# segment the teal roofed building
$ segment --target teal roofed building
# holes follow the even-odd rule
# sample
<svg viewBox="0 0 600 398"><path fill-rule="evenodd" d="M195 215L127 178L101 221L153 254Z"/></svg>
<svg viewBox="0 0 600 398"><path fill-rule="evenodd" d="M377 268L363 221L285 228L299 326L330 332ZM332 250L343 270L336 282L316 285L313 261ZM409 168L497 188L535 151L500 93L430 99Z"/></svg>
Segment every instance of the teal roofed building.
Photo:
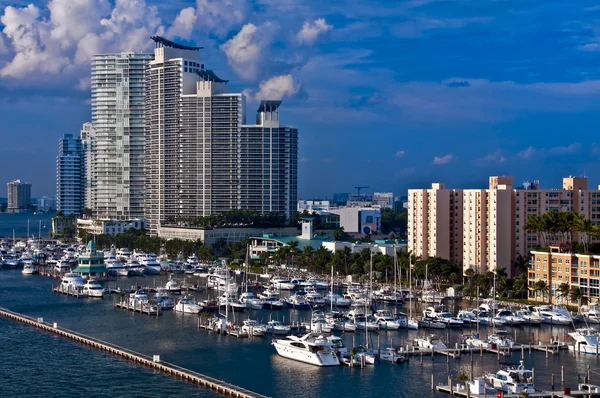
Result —
<svg viewBox="0 0 600 398"><path fill-rule="evenodd" d="M78 273L85 277L91 277L96 279L108 277L108 271L104 263L104 254L97 251L95 242L89 240L89 242L84 253L79 256L78 261L78 266L73 272Z"/></svg>

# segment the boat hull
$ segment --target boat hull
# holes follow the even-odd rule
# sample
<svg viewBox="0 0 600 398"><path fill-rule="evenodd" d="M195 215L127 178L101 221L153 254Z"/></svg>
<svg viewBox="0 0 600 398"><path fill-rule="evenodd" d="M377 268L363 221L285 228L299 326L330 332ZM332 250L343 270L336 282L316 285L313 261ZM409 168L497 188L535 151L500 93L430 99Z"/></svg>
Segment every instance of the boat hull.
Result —
<svg viewBox="0 0 600 398"><path fill-rule="evenodd" d="M340 364L338 357L333 353L321 355L307 351L281 344L276 341L272 343L276 349L278 354L283 357L305 363L321 367L332 366L339 366Z"/></svg>

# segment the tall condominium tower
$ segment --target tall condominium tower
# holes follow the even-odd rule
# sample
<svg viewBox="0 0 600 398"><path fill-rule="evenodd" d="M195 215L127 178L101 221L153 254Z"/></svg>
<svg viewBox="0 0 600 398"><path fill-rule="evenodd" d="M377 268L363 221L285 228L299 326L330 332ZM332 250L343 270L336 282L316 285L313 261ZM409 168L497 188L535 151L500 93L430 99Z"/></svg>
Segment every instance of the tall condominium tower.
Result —
<svg viewBox="0 0 600 398"><path fill-rule="evenodd" d="M73 136L72 134L65 134L63 138L59 140L59 153L57 157L57 210L62 212L65 216L75 215L79 215L82 211L84 207L84 175L82 146L81 139Z"/></svg>
<svg viewBox="0 0 600 398"><path fill-rule="evenodd" d="M23 183L18 179L12 181L7 184L8 204L7 208L7 212L18 213L27 210L28 205L30 205L31 201L31 184L27 183Z"/></svg>
<svg viewBox="0 0 600 398"><path fill-rule="evenodd" d="M154 35L156 45L154 61L150 62L146 76L146 127L147 185L146 217L152 233L158 233L161 224L177 217L198 217L235 209L251 209L261 213L276 212L289 217L295 209L297 198L297 169L298 131L294 128L280 126L277 110L281 101L263 101L258 110L257 125L245 125L245 97L238 93L228 93L227 82L199 62L199 47L184 46Z"/></svg>
<svg viewBox="0 0 600 398"><path fill-rule="evenodd" d="M145 143L145 72L147 64L153 58L153 54L129 53L95 55L92 60L92 121L95 132L95 147L93 151L93 212L96 217L117 220L126 220L144 217L145 175L144 171L145 157L144 147Z"/></svg>
<svg viewBox="0 0 600 398"><path fill-rule="evenodd" d="M82 147L82 156L84 175L84 208L89 209L94 209L95 207L94 195L95 179L95 157L96 137L92 122L84 123L80 132L80 136Z"/></svg>

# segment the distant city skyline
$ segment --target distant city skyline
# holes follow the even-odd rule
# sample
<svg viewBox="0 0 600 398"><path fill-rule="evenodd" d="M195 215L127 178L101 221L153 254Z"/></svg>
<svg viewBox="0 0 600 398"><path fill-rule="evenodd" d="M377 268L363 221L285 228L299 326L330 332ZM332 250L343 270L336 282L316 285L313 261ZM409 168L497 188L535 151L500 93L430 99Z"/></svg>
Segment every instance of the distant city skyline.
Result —
<svg viewBox="0 0 600 398"><path fill-rule="evenodd" d="M156 0L67 2L33 0L0 7L0 117L2 121L0 153L0 195L6 196L5 184L16 177L32 183L32 197L54 195L56 144L64 134L77 135L83 123L91 120L90 67L94 53L150 52L153 45L149 37L154 34L188 44L202 46L199 61L230 80L231 92L246 92L249 112L255 111L261 99L284 99L286 123L299 128L299 199L330 198L337 192L354 192L354 186L369 185L371 191L392 191L401 196L410 188L426 188L438 180L458 189L486 185L488 174L514 175L516 184L526 180L541 179L542 188L556 186L564 175L588 175L591 188L600 184L600 139L597 132L600 119L600 76L598 66L600 8L590 0L573 3L561 1L500 2L407 0L391 4L383 0L370 1L368 7L356 0L341 3L236 0L227 2L160 2ZM71 21L81 21L76 28Z"/></svg>

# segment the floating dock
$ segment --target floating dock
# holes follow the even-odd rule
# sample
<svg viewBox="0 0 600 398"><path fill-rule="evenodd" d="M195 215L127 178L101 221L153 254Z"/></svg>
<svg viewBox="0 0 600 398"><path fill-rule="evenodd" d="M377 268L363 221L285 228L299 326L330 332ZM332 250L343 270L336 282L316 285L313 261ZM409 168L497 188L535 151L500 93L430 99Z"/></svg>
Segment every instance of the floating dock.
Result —
<svg viewBox="0 0 600 398"><path fill-rule="evenodd" d="M475 394L471 393L462 384L459 389L457 385L440 385L435 388L438 392L449 394L452 396L463 397L482 398L486 397L519 398L525 397L521 394L516 394L502 393L502 395L494 390L489 391L484 394ZM592 387L592 388L584 390L568 390L568 393L564 390L560 391L539 391L525 395L531 398L573 398L577 397L594 398L600 397L600 392L593 392L593 387L597 387L585 384L579 386L582 387Z"/></svg>
<svg viewBox="0 0 600 398"><path fill-rule="evenodd" d="M89 295L85 293L84 294L81 290L75 289L64 289L59 286L53 288L52 291L58 293L78 298L85 298L89 297Z"/></svg>
<svg viewBox="0 0 600 398"><path fill-rule="evenodd" d="M115 301L113 305L116 308L118 308L149 315L157 315L157 316L162 314L162 310L160 307L152 305L135 304L131 304L126 300L121 301Z"/></svg>
<svg viewBox="0 0 600 398"><path fill-rule="evenodd" d="M35 319L0 307L0 316L58 335L83 344L112 354L150 368L154 369L181 379L187 382L203 386L216 392L223 395L241 398L261 398L265 396L220 380L189 370L167 362L163 362L158 355L152 357L97 339L63 328L58 327L57 323L51 324L44 322L42 318Z"/></svg>

